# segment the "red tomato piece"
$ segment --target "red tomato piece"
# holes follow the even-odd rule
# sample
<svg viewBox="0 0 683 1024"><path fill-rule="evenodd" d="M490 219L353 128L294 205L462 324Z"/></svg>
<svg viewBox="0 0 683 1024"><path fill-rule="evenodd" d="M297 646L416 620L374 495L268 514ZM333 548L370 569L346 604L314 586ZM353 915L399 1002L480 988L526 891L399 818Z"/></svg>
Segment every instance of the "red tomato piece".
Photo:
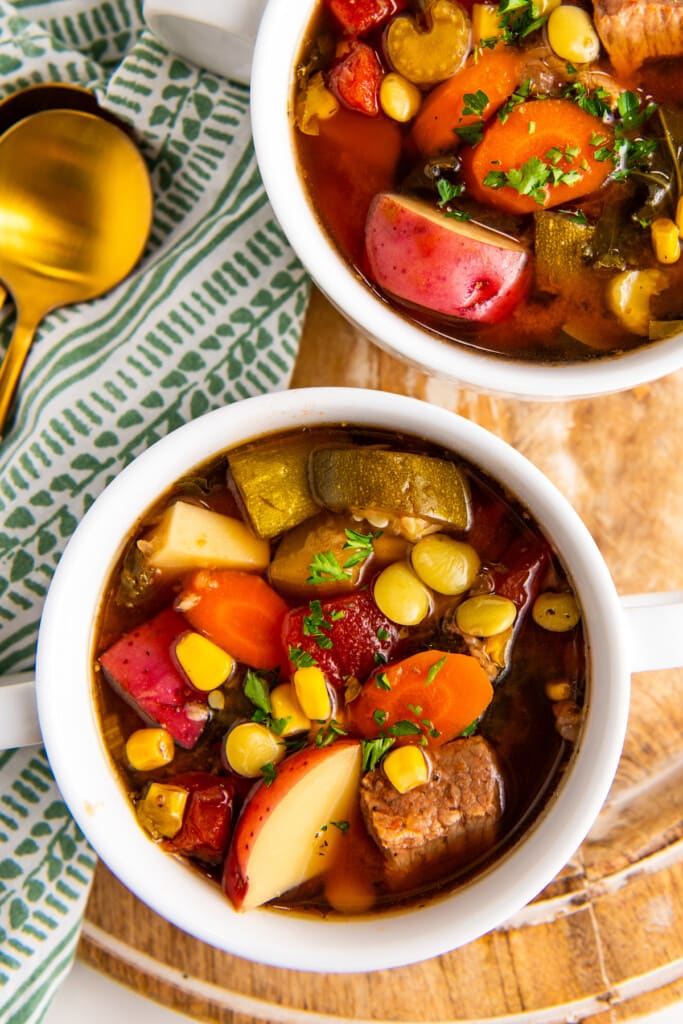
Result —
<svg viewBox="0 0 683 1024"><path fill-rule="evenodd" d="M399 641L398 627L379 610L369 590L363 590L352 594L323 602L312 602L307 606L290 611L284 621L283 640L287 649L293 648L301 650L312 657L324 673L329 683L342 687L349 675L361 681L381 663L390 658ZM292 672L296 666L290 658Z"/></svg>
<svg viewBox="0 0 683 1024"><path fill-rule="evenodd" d="M189 794L181 830L171 839L165 840L163 845L166 850L197 858L210 864L217 864L222 861L229 841L233 812L234 786L231 780L203 772L189 772L164 780L166 784L178 786L187 789Z"/></svg>
<svg viewBox="0 0 683 1024"><path fill-rule="evenodd" d="M519 536L513 541L500 559L503 568L492 574L496 594L509 598L517 607L519 612L525 611L533 602L538 594L545 570L550 560L550 550L548 545L543 539L529 533Z"/></svg>
<svg viewBox="0 0 683 1024"><path fill-rule="evenodd" d="M382 25L393 15L408 6L408 0L326 0L326 5L346 34L353 36L361 36Z"/></svg>
<svg viewBox="0 0 683 1024"><path fill-rule="evenodd" d="M329 72L328 85L339 101L348 108L373 117L379 115L379 89L382 78L382 68L376 52L366 44L356 40L344 45L344 54Z"/></svg>

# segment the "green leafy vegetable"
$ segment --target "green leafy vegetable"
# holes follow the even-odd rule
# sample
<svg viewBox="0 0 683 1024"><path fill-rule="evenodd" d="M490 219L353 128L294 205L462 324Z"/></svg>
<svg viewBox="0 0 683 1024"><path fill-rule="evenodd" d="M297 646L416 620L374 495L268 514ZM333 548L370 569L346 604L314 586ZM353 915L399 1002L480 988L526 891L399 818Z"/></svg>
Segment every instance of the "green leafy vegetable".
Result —
<svg viewBox="0 0 683 1024"><path fill-rule="evenodd" d="M382 737L375 739L362 741L362 772L371 771L375 769L383 757L387 752L395 743L395 739L391 737Z"/></svg>

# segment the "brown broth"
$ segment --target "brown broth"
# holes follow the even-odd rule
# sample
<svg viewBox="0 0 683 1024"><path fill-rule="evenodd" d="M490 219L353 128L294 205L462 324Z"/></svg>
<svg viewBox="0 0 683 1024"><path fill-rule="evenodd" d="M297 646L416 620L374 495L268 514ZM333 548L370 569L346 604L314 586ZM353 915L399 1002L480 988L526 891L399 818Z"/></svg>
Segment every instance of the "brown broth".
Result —
<svg viewBox="0 0 683 1024"><path fill-rule="evenodd" d="M496 752L505 781L505 807L496 842L482 855L444 870L438 880L393 893L384 886L381 854L362 826L353 829L345 852L349 871L363 871L375 881L378 907L418 900L469 879L516 841L544 807L570 761L574 746L559 734L545 684L562 678L569 681L573 703L583 706L585 686L585 648L581 625L566 633L548 633L536 625L528 611L516 632L508 667L496 678L494 698L476 728ZM233 723L250 718L254 709L243 693L244 665L222 688L226 707L214 712L194 750L177 749L173 763L153 772L132 771L125 758L125 739L143 724L137 713L110 688L96 662L94 670L96 700L103 736L124 790L134 806L151 779L161 781L191 770L207 771L236 781L237 809L255 781L234 776L221 756L222 739ZM95 652L99 656L117 638L171 604L183 579L154 579L131 601L130 591L120 585L137 561L136 544L169 504L181 497L233 516L241 514L224 455L197 470L169 490L146 515L108 583L98 623ZM457 458L471 491L472 523L468 532L444 531L471 542L483 556L479 579L485 589L490 583L489 573L500 572L515 541L524 537L545 544L540 529L518 502L473 466ZM428 648L461 650L462 637L454 636L448 625L459 599L435 595L431 613L418 626L404 628L397 659ZM336 427L333 434L324 429L302 432L322 446L343 437L346 444L379 446L399 451L414 451L453 461L453 454L415 438L347 427L342 435ZM330 911L318 879L274 901L279 907L327 915ZM571 590L571 585L557 556L552 552L539 589ZM283 452L302 437L301 430L280 435L279 443ZM219 880L221 867L194 862L200 871ZM379 567L371 563L359 586L366 587ZM319 515L307 521L315 528ZM272 544L274 550L282 537L275 537ZM292 607L305 602L291 600ZM309 601L317 595L312 587ZM364 521L357 528L368 529Z"/></svg>
<svg viewBox="0 0 683 1024"><path fill-rule="evenodd" d="M582 269L551 286L536 278L527 298L498 323L482 323L450 317L410 304L382 290L373 280L365 250L365 223L371 201L379 192L398 192L436 204L438 200L433 168L450 161L454 169L442 171L449 182L461 181L456 162L465 145L429 160L419 157L410 138L411 123L399 124L381 113L373 118L341 106L334 116L317 122L318 134L305 134L294 123L293 133L300 171L312 208L331 241L376 298L419 327L454 344L504 357L548 364L595 361L646 345L649 339L627 330L607 305L606 286L618 270L657 268L668 281L651 303L652 321L683 321L683 259L673 265L658 264L653 255L649 227L636 225L647 194L646 176L632 175L629 186L614 187L609 180L599 191L567 205L566 212L585 216L590 225L606 225L605 211L627 195L619 231L624 240L618 267L603 255L587 258ZM683 148L683 55L664 61L649 61L629 78L620 80L619 87L636 92L642 104L654 99L675 120L677 144ZM305 87L307 68L328 75L342 34L322 4L310 24L298 63L297 90ZM511 217L467 199L467 193L457 205L479 222L519 238L534 250L534 217L529 214ZM527 43L530 68L538 64L540 51L551 67L559 63L544 43L541 32L535 32ZM376 50L385 71L390 71L379 30L363 39ZM660 153L667 148L656 113L642 133L660 137ZM546 73L543 86L549 95L557 95L567 76L552 83ZM657 214L673 218L675 204L675 196ZM595 66L600 73L614 74L603 56Z"/></svg>

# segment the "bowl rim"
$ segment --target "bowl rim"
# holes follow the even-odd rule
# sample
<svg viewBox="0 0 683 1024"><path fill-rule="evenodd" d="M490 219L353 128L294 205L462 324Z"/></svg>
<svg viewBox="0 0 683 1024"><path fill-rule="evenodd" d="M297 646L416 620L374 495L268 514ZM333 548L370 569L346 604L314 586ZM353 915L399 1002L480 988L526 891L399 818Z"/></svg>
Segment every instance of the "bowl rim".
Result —
<svg viewBox="0 0 683 1024"><path fill-rule="evenodd" d="M37 663L37 700L44 745L64 800L99 856L129 889L156 912L196 938L236 956L282 968L343 973L398 967L446 953L483 935L521 909L557 874L585 838L605 799L618 764L627 723L630 673L623 637L622 608L606 565L586 527L566 499L533 464L493 434L456 414L412 398L362 389L314 387L254 397L209 413L173 431L142 454L107 486L79 524L59 563L45 604L39 636ZM262 909L239 915L217 887L209 884L196 872L149 841L138 826L102 742L91 697L91 658L94 610L99 607L104 580L119 555L123 541L155 499L181 474L238 442L298 425L323 425L337 422L392 428L436 441L469 459L520 496L559 551L578 592L586 617L591 666L585 727L571 769L525 838L472 882L448 896L434 898L418 909L383 913L365 918L324 921Z"/></svg>
<svg viewBox="0 0 683 1024"><path fill-rule="evenodd" d="M303 41L314 3L301 4L293 16L290 0L269 0L259 27L252 64L251 93L251 118L256 157L268 197L281 227L313 281L341 313L381 348L415 367L488 393L533 400L548 400L585 398L622 391L654 380L683 367L683 332L616 356L567 364L537 364L495 355L447 341L411 323L371 292L326 236L303 189L292 142L292 115L293 63Z"/></svg>

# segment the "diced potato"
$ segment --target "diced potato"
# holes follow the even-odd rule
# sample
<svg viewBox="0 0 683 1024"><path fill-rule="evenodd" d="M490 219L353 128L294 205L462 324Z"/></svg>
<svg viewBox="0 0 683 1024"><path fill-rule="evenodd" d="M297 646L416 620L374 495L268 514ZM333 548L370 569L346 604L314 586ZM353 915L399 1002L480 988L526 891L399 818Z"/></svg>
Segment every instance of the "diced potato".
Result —
<svg viewBox="0 0 683 1024"><path fill-rule="evenodd" d="M317 598L354 589L358 584L361 571L366 563L360 563L345 570L349 575L337 581L312 585L306 583L311 574L311 564L315 555L324 552L332 552L342 568L353 552L343 547L347 540L345 533L346 528L368 533L370 529L362 523L356 523L350 516L329 515L316 519L314 526L306 521L285 534L276 550L270 566L269 574L271 583L279 592L304 599L313 593Z"/></svg>
<svg viewBox="0 0 683 1024"><path fill-rule="evenodd" d="M182 571L194 568L229 568L248 571L261 571L268 567L270 552L267 541L257 538L246 525L239 520L185 501L175 501L163 514L159 522L146 537L138 542L139 549L153 567L161 570Z"/></svg>

